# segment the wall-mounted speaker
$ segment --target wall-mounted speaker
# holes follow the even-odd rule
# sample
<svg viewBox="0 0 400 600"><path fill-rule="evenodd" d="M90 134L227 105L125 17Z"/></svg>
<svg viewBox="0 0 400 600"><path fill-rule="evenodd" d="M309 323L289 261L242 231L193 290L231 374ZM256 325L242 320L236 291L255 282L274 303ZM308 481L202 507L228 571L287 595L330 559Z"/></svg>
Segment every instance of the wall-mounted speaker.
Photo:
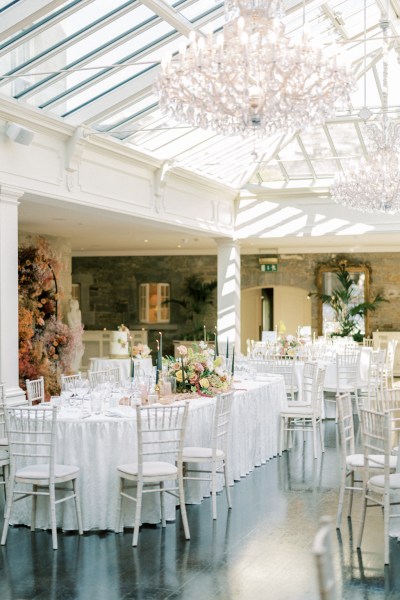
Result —
<svg viewBox="0 0 400 600"><path fill-rule="evenodd" d="M14 123L8 123L6 127L6 134L9 138L15 142L26 146L30 145L33 140L35 133L32 131Z"/></svg>

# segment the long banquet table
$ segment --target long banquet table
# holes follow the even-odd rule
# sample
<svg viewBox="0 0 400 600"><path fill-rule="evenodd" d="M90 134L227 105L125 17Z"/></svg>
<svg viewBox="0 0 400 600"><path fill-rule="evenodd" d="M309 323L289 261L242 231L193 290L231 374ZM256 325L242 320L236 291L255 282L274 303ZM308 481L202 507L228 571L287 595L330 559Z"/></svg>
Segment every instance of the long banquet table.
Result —
<svg viewBox="0 0 400 600"><path fill-rule="evenodd" d="M60 413L57 426L57 461L66 464L74 464L80 466L80 495L82 506L84 530L98 529L105 530L115 530L118 499L118 488L117 465L135 461L136 454L136 422L133 409L131 418L117 418L104 415L92 415L86 418L78 418L75 412L66 410ZM249 474L254 469L278 454L279 413L287 405L283 378L279 375L272 375L262 380L237 382L234 394L231 417L231 428L229 440L230 477L231 483ZM202 397L190 399L186 443L192 445L209 445L214 399ZM210 493L209 483L187 481L185 485L187 503L198 503ZM157 494L147 494L143 503L142 522L157 523L160 519ZM76 529L76 520L72 502L59 505L57 509L58 526L66 530ZM12 524L30 524L30 501L22 500L13 507ZM37 527L49 528L48 510L45 500L38 498ZM176 519L175 500L168 495L166 504L167 520ZM134 506L130 502L125 513L125 526L132 526Z"/></svg>

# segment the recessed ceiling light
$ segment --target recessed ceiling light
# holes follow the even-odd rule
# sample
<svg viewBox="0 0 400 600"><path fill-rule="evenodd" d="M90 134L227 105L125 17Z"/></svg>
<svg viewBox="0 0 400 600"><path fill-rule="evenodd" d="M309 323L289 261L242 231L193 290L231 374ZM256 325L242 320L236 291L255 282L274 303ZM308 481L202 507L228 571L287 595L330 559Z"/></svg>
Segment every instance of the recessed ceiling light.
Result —
<svg viewBox="0 0 400 600"><path fill-rule="evenodd" d="M178 243L177 248L181 248L182 247L180 243L179 245Z"/></svg>
<svg viewBox="0 0 400 600"><path fill-rule="evenodd" d="M148 243L148 240L146 239L144 239L144 243Z"/></svg>

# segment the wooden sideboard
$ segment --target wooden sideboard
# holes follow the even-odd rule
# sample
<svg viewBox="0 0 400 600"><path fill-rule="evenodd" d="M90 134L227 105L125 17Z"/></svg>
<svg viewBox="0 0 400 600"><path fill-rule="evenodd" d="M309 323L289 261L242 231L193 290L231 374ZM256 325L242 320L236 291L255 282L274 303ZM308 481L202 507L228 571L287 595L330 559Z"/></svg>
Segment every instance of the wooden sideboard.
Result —
<svg viewBox="0 0 400 600"><path fill-rule="evenodd" d="M382 332L378 331L372 333L373 339L373 345L374 349L386 349L388 344L389 340L397 340L398 342L396 349L395 357L394 362L394 377L400 377L400 332Z"/></svg>

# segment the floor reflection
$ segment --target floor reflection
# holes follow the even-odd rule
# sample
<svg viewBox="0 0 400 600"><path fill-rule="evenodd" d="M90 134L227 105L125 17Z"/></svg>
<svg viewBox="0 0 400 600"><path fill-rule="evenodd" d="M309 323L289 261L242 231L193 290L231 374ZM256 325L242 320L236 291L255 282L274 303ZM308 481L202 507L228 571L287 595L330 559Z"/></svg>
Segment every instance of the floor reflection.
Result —
<svg viewBox="0 0 400 600"><path fill-rule="evenodd" d="M315 568L310 549L320 515L336 515L339 468L336 427L332 421L324 424L325 454L317 460L313 459L310 436L295 438L292 450L256 469L247 477L235 483L233 490L233 510L227 510L225 494L218 495L218 520L212 521L210 498L201 504L188 506L188 516L191 530L191 542L184 541L177 511L177 523L168 523L165 529L158 526L143 526L137 548L132 548L132 530L125 530L123 534L108 532L90 532L82 536L59 533L59 551L52 551L50 532L32 532L26 527L11 527L6 547L0 551L0 600L45 600L62 599L85 600L153 599L208 600L313 600L318 598ZM366 523L362 552L356 548L359 497L355 497L351 521L344 514L342 529L337 532L336 557L337 574L342 584L342 597L346 600L400 598L400 546L396 539L391 540L391 563L389 568L383 568L383 521L379 510Z"/></svg>

